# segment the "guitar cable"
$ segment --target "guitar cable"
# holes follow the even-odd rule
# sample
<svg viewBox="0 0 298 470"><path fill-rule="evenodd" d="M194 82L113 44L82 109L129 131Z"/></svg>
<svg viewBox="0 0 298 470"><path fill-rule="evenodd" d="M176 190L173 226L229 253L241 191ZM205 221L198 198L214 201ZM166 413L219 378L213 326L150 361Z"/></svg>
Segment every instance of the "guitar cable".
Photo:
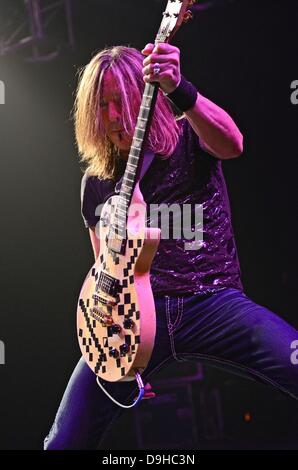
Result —
<svg viewBox="0 0 298 470"><path fill-rule="evenodd" d="M139 394L135 401L131 404L129 405L125 405L119 402L111 396L100 382L98 376L96 376L96 379L97 383L102 390L114 403L122 408L131 408L137 405L142 399L144 395L145 390L144 389L144 384L142 380L141 376L139 372L135 371L135 376L139 389Z"/></svg>

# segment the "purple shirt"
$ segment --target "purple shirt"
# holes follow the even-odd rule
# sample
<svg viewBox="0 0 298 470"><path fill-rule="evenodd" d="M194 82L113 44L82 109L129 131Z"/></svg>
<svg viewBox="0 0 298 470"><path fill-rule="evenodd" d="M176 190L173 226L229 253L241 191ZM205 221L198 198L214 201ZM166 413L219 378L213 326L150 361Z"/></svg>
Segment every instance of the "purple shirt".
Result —
<svg viewBox="0 0 298 470"><path fill-rule="evenodd" d="M189 239L185 238L182 231L179 238L172 233L173 220L170 216L170 239L161 239L159 246L150 270L150 280L154 295L202 294L230 287L244 291L240 278L241 274L231 220L230 206L222 168L222 162L203 150L199 143L199 139L186 119L179 121L183 131L175 150L168 159L163 160L156 156L140 183L140 188L147 205L152 204L178 204L182 211L187 204L192 215L190 228L195 231L203 231L203 243L200 249L185 249L185 243L189 243ZM88 176L84 174L81 189L82 214L86 227L95 226L100 218L95 213L96 206L104 201L115 192L115 180L100 180L95 176ZM195 205L203 205L203 226L195 219ZM155 213L148 211L148 220L155 221L154 226L161 226ZM127 162L119 162L119 175L123 174Z"/></svg>

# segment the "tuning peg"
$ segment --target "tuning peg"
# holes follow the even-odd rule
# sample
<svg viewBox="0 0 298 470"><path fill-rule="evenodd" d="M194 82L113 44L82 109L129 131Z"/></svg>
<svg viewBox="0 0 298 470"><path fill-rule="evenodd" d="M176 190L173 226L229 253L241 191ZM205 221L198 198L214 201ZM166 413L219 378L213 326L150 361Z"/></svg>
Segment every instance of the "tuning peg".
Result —
<svg viewBox="0 0 298 470"><path fill-rule="evenodd" d="M184 21L185 23L191 19L193 19L193 15L194 16L192 12L189 9L184 15L183 19L183 23Z"/></svg>

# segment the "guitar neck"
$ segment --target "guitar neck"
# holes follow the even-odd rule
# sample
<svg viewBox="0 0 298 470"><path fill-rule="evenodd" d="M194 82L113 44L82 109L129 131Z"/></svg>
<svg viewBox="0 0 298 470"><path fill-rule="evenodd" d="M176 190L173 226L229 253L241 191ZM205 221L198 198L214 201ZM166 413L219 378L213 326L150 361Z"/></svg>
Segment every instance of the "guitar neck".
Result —
<svg viewBox="0 0 298 470"><path fill-rule="evenodd" d="M147 83L144 90L136 125L127 163L120 190L121 201L123 199L128 207L130 203L135 185L138 179L141 170L146 142L148 135L158 93L159 83Z"/></svg>
<svg viewBox="0 0 298 470"><path fill-rule="evenodd" d="M143 94L137 121L125 171L122 182L119 195L119 200L116 211L115 216L120 232L124 238L128 211L131 201L134 189L139 177L141 170L144 156L144 152L159 88L159 82L146 83ZM157 34L155 40L155 45L162 42L170 42L172 38L183 22L189 19L189 11L186 9L191 6L195 0L168 0L166 9L163 13L163 17Z"/></svg>

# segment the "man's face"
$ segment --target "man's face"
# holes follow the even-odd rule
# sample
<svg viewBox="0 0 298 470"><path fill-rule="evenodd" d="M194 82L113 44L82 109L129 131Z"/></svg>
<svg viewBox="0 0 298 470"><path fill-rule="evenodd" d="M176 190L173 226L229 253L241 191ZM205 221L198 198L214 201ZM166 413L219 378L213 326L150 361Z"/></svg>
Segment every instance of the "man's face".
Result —
<svg viewBox="0 0 298 470"><path fill-rule="evenodd" d="M103 82L101 103L100 104L103 122L106 134L114 145L119 148L121 156L122 156L127 158L131 144L132 138L126 134L121 125L121 112L122 114L121 105L120 92L115 79L110 70L108 70L104 75Z"/></svg>

